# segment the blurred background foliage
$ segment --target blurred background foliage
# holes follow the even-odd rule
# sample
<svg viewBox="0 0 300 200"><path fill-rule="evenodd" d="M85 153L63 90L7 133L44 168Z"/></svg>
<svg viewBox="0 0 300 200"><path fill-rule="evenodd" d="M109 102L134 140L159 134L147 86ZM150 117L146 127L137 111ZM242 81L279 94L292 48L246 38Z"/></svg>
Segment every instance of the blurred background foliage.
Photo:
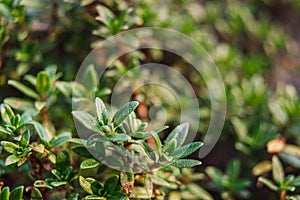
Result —
<svg viewBox="0 0 300 200"><path fill-rule="evenodd" d="M242 1L232 0L221 1L171 0L104 0L100 1L92 0L77 1L73 0L0 0L0 100L14 107L15 103L11 97L25 98L35 105L36 112L41 112L45 106L40 104L44 99L32 100L16 90L13 83L7 80L15 80L27 84L29 74L36 75L43 70L56 69L60 73L51 81L59 81L53 88L53 93L46 103L52 124L42 124L53 134L67 130L76 136L72 120L70 101L71 92L66 90L68 84L74 80L77 71L85 57L97 43L113 35L129 29L140 27L155 27L172 28L187 35L203 46L218 66L225 83L227 99L227 112L225 124L221 137L213 151L202 160L203 164L195 170L199 173L199 177L194 179L192 174L183 175L179 173L172 175L184 183L193 182L178 188L165 191L170 199L300 199L299 177L300 167L300 102L299 98L300 86L300 42L298 25L300 16L300 0L270 0L256 1L246 0ZM178 57L167 52L156 50L143 50L126 55L126 59L121 58L114 62L104 74L104 80L98 84L82 86L82 91L72 95L82 100L92 87L97 91L96 95L108 101L110 92L117 80L125 73L140 64L156 61L171 66L182 74L189 80L197 94L201 110L201 119L197 139L202 141L208 127L210 116L210 99L203 80L195 73ZM141 101L137 113L142 120L149 121L148 110L152 105L160 105L167 109L167 124L175 126L178 113L178 105L166 97L164 93L154 88L143 88L132 96L133 100ZM9 169L2 170L3 162L0 166L0 179L10 186L16 186L27 181L9 175ZM73 165L78 166L79 161L75 159Z"/></svg>

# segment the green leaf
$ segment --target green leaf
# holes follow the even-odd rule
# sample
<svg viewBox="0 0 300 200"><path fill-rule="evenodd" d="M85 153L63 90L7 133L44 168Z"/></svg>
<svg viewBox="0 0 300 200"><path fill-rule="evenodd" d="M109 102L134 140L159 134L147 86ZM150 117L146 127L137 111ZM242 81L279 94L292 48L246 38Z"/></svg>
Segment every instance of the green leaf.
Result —
<svg viewBox="0 0 300 200"><path fill-rule="evenodd" d="M90 64L92 65L87 66L83 75L83 82L82 82L87 90L91 92L96 92L99 79L97 74L98 74L94 66L94 65Z"/></svg>
<svg viewBox="0 0 300 200"><path fill-rule="evenodd" d="M27 123L33 125L42 143L46 145L47 147L49 146L49 142L52 138L52 136L48 134L42 125L38 122L34 121L31 121Z"/></svg>
<svg viewBox="0 0 300 200"><path fill-rule="evenodd" d="M274 180L276 180L282 182L284 179L284 171L281 163L278 157L277 156L273 156L272 159L272 172Z"/></svg>
<svg viewBox="0 0 300 200"><path fill-rule="evenodd" d="M43 72L39 72L37 76L36 85L36 89L40 94L44 94L49 91L50 87L51 87L51 83L50 78L48 74L46 72L42 71Z"/></svg>
<svg viewBox="0 0 300 200"><path fill-rule="evenodd" d="M36 143L32 143L31 145L30 143L30 147L31 147L33 151L35 151L39 153L44 153L45 147L43 144Z"/></svg>
<svg viewBox="0 0 300 200"><path fill-rule="evenodd" d="M24 81L25 80L31 84L31 85L35 87L36 85L36 77L30 74L26 74L24 77Z"/></svg>
<svg viewBox="0 0 300 200"><path fill-rule="evenodd" d="M145 132L147 133L141 132L137 132L132 134L133 137L139 139L146 139L154 135L156 133L153 131L149 132Z"/></svg>
<svg viewBox="0 0 300 200"><path fill-rule="evenodd" d="M66 173L64 173L68 166L69 168L70 164L70 156L67 150L63 149L59 152L58 153L56 157L56 168L60 173L64 174Z"/></svg>
<svg viewBox="0 0 300 200"><path fill-rule="evenodd" d="M0 107L1 117L4 122L8 124L12 124L12 119L15 115L11 108L6 104L1 104Z"/></svg>
<svg viewBox="0 0 300 200"><path fill-rule="evenodd" d="M149 198L151 198L153 191L153 183L151 177L146 174L145 173L144 182L144 186L146 190L148 197Z"/></svg>
<svg viewBox="0 0 300 200"><path fill-rule="evenodd" d="M237 179L240 172L240 166L241 164L239 160L235 159L234 159L232 160L231 160L226 169L226 173L229 177L231 180L235 180Z"/></svg>
<svg viewBox="0 0 300 200"><path fill-rule="evenodd" d="M72 82L59 81L55 83L56 88L61 92L64 96L69 97L73 94L72 93L73 82Z"/></svg>
<svg viewBox="0 0 300 200"><path fill-rule="evenodd" d="M21 135L20 146L23 147L27 147L29 145L30 139L30 132L31 131L28 130L24 131Z"/></svg>
<svg viewBox="0 0 300 200"><path fill-rule="evenodd" d="M144 122L142 122L138 127L137 132L144 132L146 129L148 125L148 123Z"/></svg>
<svg viewBox="0 0 300 200"><path fill-rule="evenodd" d="M99 132L99 126L98 122L93 116L86 112L80 111L73 111L72 113L75 118L85 127L90 130L94 132Z"/></svg>
<svg viewBox="0 0 300 200"><path fill-rule="evenodd" d="M4 99L4 103L7 104L13 108L20 111L24 111L32 109L34 109L34 106L32 102L24 99L13 97L9 97Z"/></svg>
<svg viewBox="0 0 300 200"><path fill-rule="evenodd" d="M95 180L91 185L91 187L93 194L102 195L102 192L100 192L103 191L103 186L99 181ZM100 191L98 190L102 190Z"/></svg>
<svg viewBox="0 0 300 200"><path fill-rule="evenodd" d="M154 184L160 186L161 186L172 189L177 189L178 187L178 185L174 183L171 183L157 176L151 175L151 179Z"/></svg>
<svg viewBox="0 0 300 200"><path fill-rule="evenodd" d="M129 200L128 196L120 192L114 192L109 194L108 193L107 198L109 200Z"/></svg>
<svg viewBox="0 0 300 200"><path fill-rule="evenodd" d="M107 111L106 107L104 103L101 99L97 97L95 100L96 112L97 117L98 119L102 124L103 125L107 125L109 120L108 112Z"/></svg>
<svg viewBox="0 0 300 200"><path fill-rule="evenodd" d="M293 185L298 187L299 185L300 187L300 176L297 176L293 181Z"/></svg>
<svg viewBox="0 0 300 200"><path fill-rule="evenodd" d="M39 188L39 187L43 188L47 188L52 189L53 187L49 185L46 181L42 180L36 180L33 185L34 185L34 186Z"/></svg>
<svg viewBox="0 0 300 200"><path fill-rule="evenodd" d="M75 146L70 149L79 155L86 158L93 158L93 157L86 147L82 146Z"/></svg>
<svg viewBox="0 0 300 200"><path fill-rule="evenodd" d="M289 164L294 167L298 169L300 169L300 157L296 156L297 155L289 154L284 152L280 152L279 155L279 156L285 163Z"/></svg>
<svg viewBox="0 0 300 200"><path fill-rule="evenodd" d="M204 144L201 142L193 142L193 143L186 145L176 149L174 153L172 153L172 156L175 158L183 158L191 154L201 147Z"/></svg>
<svg viewBox="0 0 300 200"><path fill-rule="evenodd" d="M196 196L200 199L208 200L212 200L214 199L206 190L199 186L193 183L191 183L187 185L187 190L189 190L192 194Z"/></svg>
<svg viewBox="0 0 300 200"><path fill-rule="evenodd" d="M133 102L129 102L121 107L114 115L113 118L114 123L114 127L118 127L130 114L134 111L139 104L137 101L131 101Z"/></svg>
<svg viewBox="0 0 300 200"><path fill-rule="evenodd" d="M61 180L62 179L62 175L58 170L54 169L52 169L51 172L57 179L57 180Z"/></svg>
<svg viewBox="0 0 300 200"><path fill-rule="evenodd" d="M217 168L216 167L208 166L205 170L207 175L215 182L220 182L223 178L222 172Z"/></svg>
<svg viewBox="0 0 300 200"><path fill-rule="evenodd" d="M57 187L68 184L68 182L64 181L54 181L49 184L53 187Z"/></svg>
<svg viewBox="0 0 300 200"><path fill-rule="evenodd" d="M9 192L9 187L4 187L0 193L0 200L9 200L9 196L10 190Z"/></svg>
<svg viewBox="0 0 300 200"><path fill-rule="evenodd" d="M175 140L173 140L169 142L163 147L163 151L169 155L173 154L173 153L175 150L177 145L177 141Z"/></svg>
<svg viewBox="0 0 300 200"><path fill-rule="evenodd" d="M277 191L279 190L279 187L278 187L272 183L273 182L265 178L261 177L260 178L259 176L258 181L262 183L268 187L272 190Z"/></svg>
<svg viewBox="0 0 300 200"><path fill-rule="evenodd" d="M94 183L96 180L92 178L85 178L81 176L79 176L79 183L83 190L88 193L90 194L94 194L93 193L91 186L93 182Z"/></svg>
<svg viewBox="0 0 300 200"><path fill-rule="evenodd" d="M123 134L106 134L108 140L112 142L122 142L126 141L131 140L131 137L129 135Z"/></svg>
<svg viewBox="0 0 300 200"><path fill-rule="evenodd" d="M52 148L63 145L63 144L67 142L71 139L72 139L71 133L69 132L66 132L62 133L60 135L56 136L53 138L52 139L50 142L50 147Z"/></svg>
<svg viewBox="0 0 300 200"><path fill-rule="evenodd" d="M188 123L185 123L178 125L169 135L165 141L165 146L166 146L174 140L175 140L177 144L176 147L181 147L185 140L187 136L188 132L189 125Z"/></svg>
<svg viewBox="0 0 300 200"><path fill-rule="evenodd" d="M16 163L21 159L15 155L11 155L7 157L5 161L5 166L6 166Z"/></svg>
<svg viewBox="0 0 300 200"><path fill-rule="evenodd" d="M106 200L108 199L104 197L100 197L96 195L89 195L85 197L84 196L84 200Z"/></svg>
<svg viewBox="0 0 300 200"><path fill-rule="evenodd" d="M112 176L105 181L104 186L105 191L107 191L107 193L111 193L115 191L116 191L116 189L119 183L119 178L116 174L115 176Z"/></svg>
<svg viewBox="0 0 300 200"><path fill-rule="evenodd" d="M19 186L15 188L11 191L11 193L9 199L10 200L20 200L24 199L22 198L23 196L24 186Z"/></svg>
<svg viewBox="0 0 300 200"><path fill-rule="evenodd" d="M43 200L43 198L41 193L38 188L33 187L31 195L30 200Z"/></svg>
<svg viewBox="0 0 300 200"><path fill-rule="evenodd" d="M169 126L163 126L159 128L154 131L157 133L157 134L169 128Z"/></svg>
<svg viewBox="0 0 300 200"><path fill-rule="evenodd" d="M97 160L93 159L87 159L83 161L80 166L81 169L87 169L94 168L100 165L100 164Z"/></svg>
<svg viewBox="0 0 300 200"><path fill-rule="evenodd" d="M199 165L201 165L201 162L197 160L189 159L178 159L180 160L176 160L172 162L172 165L178 168L189 168Z"/></svg>
<svg viewBox="0 0 300 200"><path fill-rule="evenodd" d="M8 84L14 87L24 94L29 97L31 97L37 100L41 99L40 98L38 94L30 88L19 82L12 80L10 80L9 79Z"/></svg>
<svg viewBox="0 0 300 200"><path fill-rule="evenodd" d="M4 128L0 126L0 133L2 134L13 135L13 132L11 131L9 131Z"/></svg>
<svg viewBox="0 0 300 200"><path fill-rule="evenodd" d="M11 142L5 141L1 141L1 146L9 153L13 153L18 150L19 146Z"/></svg>

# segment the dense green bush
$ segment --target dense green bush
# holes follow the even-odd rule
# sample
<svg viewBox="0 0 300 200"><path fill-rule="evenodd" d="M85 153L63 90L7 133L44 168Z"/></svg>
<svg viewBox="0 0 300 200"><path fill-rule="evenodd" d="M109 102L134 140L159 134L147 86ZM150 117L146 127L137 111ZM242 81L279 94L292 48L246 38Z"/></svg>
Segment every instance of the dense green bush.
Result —
<svg viewBox="0 0 300 200"><path fill-rule="evenodd" d="M196 199L300 199L300 114L299 85L299 62L297 57L300 47L294 21L300 8L298 0L278 1L193 1L178 0L158 1L151 0L139 1L110 0L58 1L54 0L38 1L0 0L0 113L0 200L31 199ZM76 82L75 77L80 65L91 50L100 42L114 35L130 29L149 26L174 29L187 35L201 45L216 63L224 80L227 99L227 112L224 127L219 141L212 152L199 162L195 152L204 144L197 142L183 144L189 129L188 123L179 124L180 108L165 92L154 87L141 88L132 95L130 102L118 108L108 105L114 85L126 72L137 82L143 82L142 76L149 76L148 72L139 76L129 71L142 64L156 62L168 65L180 72L189 82L195 91L200 107L200 126L195 140L202 141L208 128L211 115L210 95L201 76L193 71L182 57L157 49L142 49L125 55L110 63L98 84L99 76L98 69L91 65L83 73L83 82ZM152 130L148 127L150 108L156 105L163 106L167 114L165 126ZM75 101L80 106L71 108ZM81 131L88 134L83 139ZM109 157L100 162L99 157ZM107 149L114 149L113 154L109 153ZM173 41L180 47L180 41ZM190 122L196 119L190 116Z"/></svg>

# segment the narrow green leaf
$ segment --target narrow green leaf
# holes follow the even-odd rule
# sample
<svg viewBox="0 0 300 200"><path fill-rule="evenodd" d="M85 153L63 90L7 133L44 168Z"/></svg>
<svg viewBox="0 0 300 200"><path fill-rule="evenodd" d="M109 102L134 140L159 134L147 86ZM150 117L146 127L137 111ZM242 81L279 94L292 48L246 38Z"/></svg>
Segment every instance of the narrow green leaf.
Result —
<svg viewBox="0 0 300 200"><path fill-rule="evenodd" d="M169 128L169 126L163 126L159 128L154 131L157 133L157 134Z"/></svg>
<svg viewBox="0 0 300 200"><path fill-rule="evenodd" d="M169 155L173 154L175 150L177 145L177 141L176 140L172 140L166 144L163 148L163 151Z"/></svg>
<svg viewBox="0 0 300 200"><path fill-rule="evenodd" d="M272 190L277 191L279 190L279 187L278 187L272 183L273 182L265 178L261 177L260 178L259 176L258 181L262 183L268 187Z"/></svg>
<svg viewBox="0 0 300 200"><path fill-rule="evenodd" d="M284 171L281 163L278 157L277 156L273 156L272 159L272 172L274 180L276 180L282 182L284 179Z"/></svg>
<svg viewBox="0 0 300 200"><path fill-rule="evenodd" d="M237 179L240 172L240 166L241 164L239 160L235 159L234 159L232 160L231 160L226 169L226 173L230 178L231 180L235 180Z"/></svg>
<svg viewBox="0 0 300 200"><path fill-rule="evenodd" d="M129 102L124 105L115 113L113 119L115 128L116 127L118 127L131 113L135 110L139 103L136 101L131 101L133 102Z"/></svg>
<svg viewBox="0 0 300 200"><path fill-rule="evenodd" d="M169 145L167 144L173 141L171 140L176 140L177 145L175 146L177 147L181 147L185 140L187 136L188 132L189 125L188 123L185 123L178 125L169 135L165 141L165 146Z"/></svg>
<svg viewBox="0 0 300 200"><path fill-rule="evenodd" d="M97 97L95 100L96 112L98 120L103 124L101 125L107 125L109 120L108 112L107 111L106 107L104 103L101 99Z"/></svg>
<svg viewBox="0 0 300 200"><path fill-rule="evenodd" d="M100 164L97 160L93 159L87 159L83 161L80 166L81 169L87 169L94 168L100 165Z"/></svg>
<svg viewBox="0 0 300 200"><path fill-rule="evenodd" d="M186 145L176 149L172 155L175 158L183 158L191 154L201 147L204 144L201 142L193 142L193 143Z"/></svg>
<svg viewBox="0 0 300 200"><path fill-rule="evenodd" d="M8 84L14 87L24 94L29 97L31 97L37 100L41 99L40 98L38 94L30 88L19 82L12 80L10 80L9 79Z"/></svg>
<svg viewBox="0 0 300 200"><path fill-rule="evenodd" d="M4 187L0 193L0 199L3 200L9 200L9 196L10 192L9 187Z"/></svg>
<svg viewBox="0 0 300 200"><path fill-rule="evenodd" d="M177 189L178 187L178 185L174 183L171 183L157 176L152 175L150 176L152 181L155 185L161 186L172 189Z"/></svg>
<svg viewBox="0 0 300 200"><path fill-rule="evenodd" d="M221 171L217 168L215 167L209 166L207 167L206 167L205 171L208 176L215 182L219 182L223 179L223 175Z"/></svg>
<svg viewBox="0 0 300 200"><path fill-rule="evenodd" d="M35 87L36 85L36 77L30 74L26 74L24 77L24 81L25 80L31 84L31 85Z"/></svg>
<svg viewBox="0 0 300 200"><path fill-rule="evenodd" d="M0 107L1 117L4 122L8 124L12 124L12 119L15 115L11 108L6 104L1 104Z"/></svg>
<svg viewBox="0 0 300 200"><path fill-rule="evenodd" d="M198 197L199 199L210 200L214 200L214 199L206 190L199 186L193 183L191 183L187 185L187 189L194 195Z"/></svg>
<svg viewBox="0 0 300 200"><path fill-rule="evenodd" d="M94 66L95 65L89 65L85 70L84 74L83 75L83 82L82 82L87 90L91 92L95 92L97 89L98 81L99 77L98 79L98 74Z"/></svg>
<svg viewBox="0 0 300 200"><path fill-rule="evenodd" d="M23 198L23 196L24 186L19 186L15 188L11 191L11 193L9 199L10 200L22 200Z"/></svg>
<svg viewBox="0 0 300 200"><path fill-rule="evenodd" d="M189 168L199 165L201 165L201 162L197 160L187 159L178 159L180 160L176 160L171 163L171 165L172 165L178 168Z"/></svg>
<svg viewBox="0 0 300 200"><path fill-rule="evenodd" d="M151 197L153 193L153 183L151 177L149 175L145 174L144 181L144 186L146 190L148 197L148 198L152 198Z"/></svg>
<svg viewBox="0 0 300 200"><path fill-rule="evenodd" d="M40 94L44 94L49 91L50 87L51 87L51 83L50 78L48 74L46 72L42 71L43 72L39 72L37 76L36 85L36 89Z"/></svg>
<svg viewBox="0 0 300 200"><path fill-rule="evenodd" d="M86 112L80 111L73 111L72 113L75 118L85 127L90 130L94 132L99 132L99 126L98 122L93 116Z"/></svg>
<svg viewBox="0 0 300 200"><path fill-rule="evenodd" d="M4 99L4 103L7 104L13 108L20 111L24 111L32 109L34 109L34 106L32 102L21 98L11 97L9 97Z"/></svg>

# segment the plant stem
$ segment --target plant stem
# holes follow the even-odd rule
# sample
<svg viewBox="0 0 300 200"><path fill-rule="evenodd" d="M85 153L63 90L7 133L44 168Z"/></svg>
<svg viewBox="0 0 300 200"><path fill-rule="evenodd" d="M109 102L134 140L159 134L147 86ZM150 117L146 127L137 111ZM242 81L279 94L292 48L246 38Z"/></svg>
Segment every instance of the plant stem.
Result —
<svg viewBox="0 0 300 200"><path fill-rule="evenodd" d="M280 200L285 200L286 198L286 190L281 190L280 193Z"/></svg>

